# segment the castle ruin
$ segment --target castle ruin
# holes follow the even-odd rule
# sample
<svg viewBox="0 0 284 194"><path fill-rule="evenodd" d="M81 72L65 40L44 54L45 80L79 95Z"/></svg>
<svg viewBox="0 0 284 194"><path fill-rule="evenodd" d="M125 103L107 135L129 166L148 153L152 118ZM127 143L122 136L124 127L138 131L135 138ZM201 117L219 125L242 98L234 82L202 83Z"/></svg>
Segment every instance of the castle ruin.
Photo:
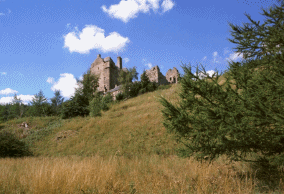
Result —
<svg viewBox="0 0 284 194"><path fill-rule="evenodd" d="M100 54L98 54L96 59L95 60L91 65L91 66L90 70L92 74L97 75L99 78L99 84L98 91L106 93L107 92L118 92L120 83L118 81L119 72L122 71L127 71L127 69L126 68L122 68L122 59L119 55L117 58L117 63L116 65L110 57L103 58L102 59ZM155 82L159 84L164 84L177 83L180 76L180 75L178 71L174 66L173 70L171 69L168 70L165 77L161 72L158 66L155 66L150 69L146 70L146 74L151 82Z"/></svg>

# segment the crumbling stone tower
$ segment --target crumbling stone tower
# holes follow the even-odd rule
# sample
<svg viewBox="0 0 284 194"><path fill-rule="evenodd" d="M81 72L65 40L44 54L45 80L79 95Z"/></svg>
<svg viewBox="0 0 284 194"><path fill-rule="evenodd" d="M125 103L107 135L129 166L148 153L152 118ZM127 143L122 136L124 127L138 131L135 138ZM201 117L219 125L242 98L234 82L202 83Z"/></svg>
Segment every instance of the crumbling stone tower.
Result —
<svg viewBox="0 0 284 194"><path fill-rule="evenodd" d="M166 78L169 83L178 83L178 79L180 76L179 71L174 67L173 69L169 69L166 74Z"/></svg>
<svg viewBox="0 0 284 194"><path fill-rule="evenodd" d="M90 70L92 75L93 74L99 76L99 85L98 90L102 92L106 92L114 88L115 88L116 85L119 85L119 83L117 79L119 74L119 72L122 68L122 59L119 55L117 58L117 66L110 57L107 57L103 59L100 54L98 54L96 59L95 60L92 64Z"/></svg>
<svg viewBox="0 0 284 194"><path fill-rule="evenodd" d="M159 67L157 66L152 67L150 70L146 70L146 74L149 78L150 82L155 82L159 84L166 84L168 83L165 76L161 73Z"/></svg>

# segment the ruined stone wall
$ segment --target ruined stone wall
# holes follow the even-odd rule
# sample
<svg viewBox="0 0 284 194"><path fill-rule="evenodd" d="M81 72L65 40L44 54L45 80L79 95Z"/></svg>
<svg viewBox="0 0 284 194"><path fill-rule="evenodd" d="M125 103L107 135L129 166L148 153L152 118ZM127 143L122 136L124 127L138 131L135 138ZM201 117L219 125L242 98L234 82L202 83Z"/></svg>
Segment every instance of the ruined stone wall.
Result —
<svg viewBox="0 0 284 194"><path fill-rule="evenodd" d="M119 64L116 66L112 59L109 57L102 59L100 53L98 56L97 54L97 58L92 64L90 70L92 74L100 76L99 77L99 85L98 90L103 92L108 91L114 88L118 83L117 79L118 77L119 67L122 67L122 62L121 57L118 57Z"/></svg>
<svg viewBox="0 0 284 194"><path fill-rule="evenodd" d="M166 84L168 83L165 76L161 73L159 68L158 66L154 66L156 67L152 67L150 70L146 70L146 74L149 78L150 82L155 82L161 84Z"/></svg>
<svg viewBox="0 0 284 194"><path fill-rule="evenodd" d="M166 74L166 78L169 83L178 83L178 79L180 76L180 75L177 69L174 67L173 69L169 69Z"/></svg>

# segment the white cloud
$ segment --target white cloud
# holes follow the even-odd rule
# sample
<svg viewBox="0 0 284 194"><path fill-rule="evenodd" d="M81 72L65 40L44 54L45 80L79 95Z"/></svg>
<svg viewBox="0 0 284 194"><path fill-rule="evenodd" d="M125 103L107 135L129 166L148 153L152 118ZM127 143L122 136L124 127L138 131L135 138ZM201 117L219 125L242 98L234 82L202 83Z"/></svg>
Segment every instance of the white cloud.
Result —
<svg viewBox="0 0 284 194"><path fill-rule="evenodd" d="M239 59L243 59L243 53L236 52L231 54L230 53L229 58L226 58L226 60L231 61L229 60L236 61Z"/></svg>
<svg viewBox="0 0 284 194"><path fill-rule="evenodd" d="M144 65L148 67L148 68L152 68L152 63L148 63Z"/></svg>
<svg viewBox="0 0 284 194"><path fill-rule="evenodd" d="M34 95L17 95L17 98L20 98L22 101L22 103L27 105L32 99L33 99ZM0 98L0 104L5 104L12 103L14 96L10 97L4 97Z"/></svg>
<svg viewBox="0 0 284 194"><path fill-rule="evenodd" d="M52 87L51 88L52 91L59 90L61 90L61 94L63 97L67 97L70 98L75 92L75 88L79 87L77 85L77 83L75 78L72 74L68 73L62 73L64 74L60 74L60 77L58 81L54 83Z"/></svg>
<svg viewBox="0 0 284 194"><path fill-rule="evenodd" d="M51 84L54 83L54 78L52 77L48 77L47 82Z"/></svg>
<svg viewBox="0 0 284 194"><path fill-rule="evenodd" d="M0 13L0 17L2 14L2 16L6 14L2 13Z"/></svg>
<svg viewBox="0 0 284 194"><path fill-rule="evenodd" d="M203 57L202 61L204 61L208 58L207 57L208 56Z"/></svg>
<svg viewBox="0 0 284 194"><path fill-rule="evenodd" d="M131 60L128 58L123 58L124 62L127 63Z"/></svg>
<svg viewBox="0 0 284 194"><path fill-rule="evenodd" d="M201 79L202 79L206 77L207 77L203 72L199 72L198 75L200 76L197 76ZM215 72L214 70L213 70L206 71L207 75L208 73L211 78ZM195 75L197 75L196 72ZM216 77L216 76L217 75L213 76Z"/></svg>
<svg viewBox="0 0 284 194"><path fill-rule="evenodd" d="M18 93L18 91L10 89L11 88L7 88L3 90L0 90L0 95L6 95L11 94Z"/></svg>
<svg viewBox="0 0 284 194"><path fill-rule="evenodd" d="M7 72L0 72L2 76L3 75L7 75Z"/></svg>
<svg viewBox="0 0 284 194"><path fill-rule="evenodd" d="M175 4L171 1L173 0L164 0L161 6L162 6L163 10L163 13L172 9Z"/></svg>
<svg viewBox="0 0 284 194"><path fill-rule="evenodd" d="M115 32L111 32L107 37L105 37L104 32L104 30L94 25L86 25L86 27L81 31L83 32L71 32L64 36L65 42L64 48L68 48L70 52L74 52L83 53L81 54L89 53L91 49L96 49L105 53L108 52L115 52L122 51L126 46L126 44L130 42L128 38L126 37L122 37L119 33Z"/></svg>
<svg viewBox="0 0 284 194"><path fill-rule="evenodd" d="M106 13L110 16L110 17L122 20L125 24L126 23L131 19L136 18L139 12L148 13L151 9L156 13L160 7L159 3L161 1L160 0L122 0L117 4L112 5L108 8L104 5L100 8ZM163 9L162 13L168 11L173 8L174 4L171 0L164 0L161 5L162 9Z"/></svg>

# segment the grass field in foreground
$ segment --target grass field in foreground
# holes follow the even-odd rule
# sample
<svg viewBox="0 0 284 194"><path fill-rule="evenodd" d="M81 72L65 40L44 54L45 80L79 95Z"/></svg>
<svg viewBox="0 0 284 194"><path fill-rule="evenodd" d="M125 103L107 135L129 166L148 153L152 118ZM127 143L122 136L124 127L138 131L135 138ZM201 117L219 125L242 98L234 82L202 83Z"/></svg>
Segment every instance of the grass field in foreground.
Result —
<svg viewBox="0 0 284 194"><path fill-rule="evenodd" d="M255 172L245 163L237 162L229 164L223 156L211 164L205 163L201 164L190 158L184 159L176 157L175 148L182 146L175 142L172 135L167 133L162 123L161 109L163 108L157 100L158 95L162 95L172 102L177 103L180 84L175 84L171 88L148 93L112 106L109 111L103 112L102 117L93 118L89 117L80 117L64 120L54 117L16 119L0 124L0 130L10 130L30 145L35 157L15 159L6 158L0 160L0 193L257 193L261 192L268 193L281 193L284 189L282 179L275 185L268 185L255 177ZM29 125L29 133L27 133L18 125L26 121Z"/></svg>

